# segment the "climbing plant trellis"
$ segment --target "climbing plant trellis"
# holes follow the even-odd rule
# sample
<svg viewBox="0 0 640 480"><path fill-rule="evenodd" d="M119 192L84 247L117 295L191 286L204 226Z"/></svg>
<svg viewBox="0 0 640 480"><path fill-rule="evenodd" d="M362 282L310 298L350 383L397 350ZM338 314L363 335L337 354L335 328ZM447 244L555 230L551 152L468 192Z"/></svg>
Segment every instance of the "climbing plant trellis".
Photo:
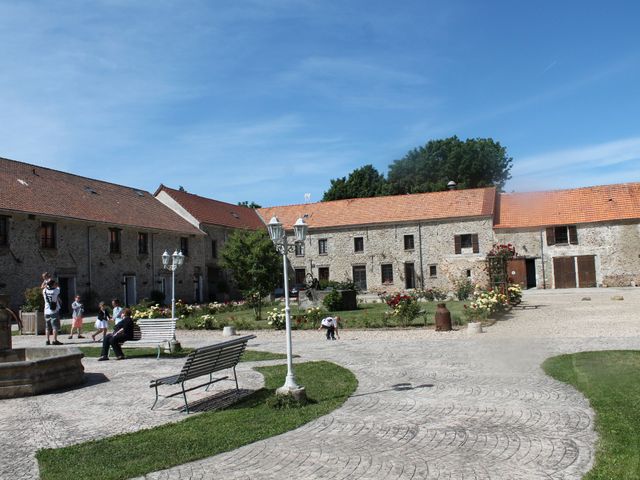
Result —
<svg viewBox="0 0 640 480"><path fill-rule="evenodd" d="M509 284L508 269L507 271L508 261L516 256L515 247L511 244L494 244L486 259L490 283L491 287L498 290L503 293L506 293Z"/></svg>

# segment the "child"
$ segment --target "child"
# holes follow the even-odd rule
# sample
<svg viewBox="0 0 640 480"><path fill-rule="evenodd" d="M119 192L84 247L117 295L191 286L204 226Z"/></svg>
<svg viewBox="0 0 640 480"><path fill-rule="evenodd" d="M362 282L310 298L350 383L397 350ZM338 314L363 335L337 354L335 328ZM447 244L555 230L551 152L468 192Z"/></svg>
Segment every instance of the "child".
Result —
<svg viewBox="0 0 640 480"><path fill-rule="evenodd" d="M321 325L318 330L325 329L327 330L326 335L327 340L336 340L336 335L339 340L338 326L340 319L339 315L335 317L327 317L321 320Z"/></svg>
<svg viewBox="0 0 640 480"><path fill-rule="evenodd" d="M99 302L99 309L96 322L95 323L96 332L92 333L92 339L95 343L96 339L96 336L102 333L104 339L105 335L106 337L108 326L108 321L110 320L110 316L107 310L104 302Z"/></svg>
<svg viewBox="0 0 640 480"><path fill-rule="evenodd" d="M48 287L47 286L49 282L52 278L50 273L48 272L43 272L41 278L42 278L41 289L43 290Z"/></svg>
<svg viewBox="0 0 640 480"><path fill-rule="evenodd" d="M121 307L119 299L115 298L112 301L112 319L114 323L114 331L117 330L117 326L119 323L123 318L122 316L123 308Z"/></svg>
<svg viewBox="0 0 640 480"><path fill-rule="evenodd" d="M83 305L81 301L80 295L75 295L75 301L71 304L72 310L72 320L73 318L69 339L73 338L74 329L76 329L78 334L78 339L82 339L85 338L81 335L83 324L83 314L84 310Z"/></svg>

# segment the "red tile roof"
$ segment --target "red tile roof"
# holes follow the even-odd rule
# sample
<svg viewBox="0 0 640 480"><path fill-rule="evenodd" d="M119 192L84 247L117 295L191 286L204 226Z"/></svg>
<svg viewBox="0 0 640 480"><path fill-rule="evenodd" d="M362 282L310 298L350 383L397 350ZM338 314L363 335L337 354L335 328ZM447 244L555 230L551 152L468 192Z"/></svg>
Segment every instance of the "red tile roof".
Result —
<svg viewBox="0 0 640 480"><path fill-rule="evenodd" d="M261 220L254 209L215 200L160 185L155 193L156 197L160 191L164 191L169 195L202 224L216 225L240 229L264 229L265 225Z"/></svg>
<svg viewBox="0 0 640 480"><path fill-rule="evenodd" d="M537 192L500 194L494 222L494 228L522 228L612 221L617 220L635 220L640 219L640 183L627 183L562 190Z"/></svg>
<svg viewBox="0 0 640 480"><path fill-rule="evenodd" d="M439 220L466 217L484 217L493 215L496 192L494 188L460 190L404 195L353 199L264 208L258 209L260 215L267 224L272 216L277 216L287 229L291 229L297 218L307 215L305 219L310 228L339 227L347 226Z"/></svg>
<svg viewBox="0 0 640 480"><path fill-rule="evenodd" d="M10 211L118 225L169 231L190 234L201 234L203 233L160 202L148 192L129 187L114 184L12 160L0 158L0 209Z"/></svg>

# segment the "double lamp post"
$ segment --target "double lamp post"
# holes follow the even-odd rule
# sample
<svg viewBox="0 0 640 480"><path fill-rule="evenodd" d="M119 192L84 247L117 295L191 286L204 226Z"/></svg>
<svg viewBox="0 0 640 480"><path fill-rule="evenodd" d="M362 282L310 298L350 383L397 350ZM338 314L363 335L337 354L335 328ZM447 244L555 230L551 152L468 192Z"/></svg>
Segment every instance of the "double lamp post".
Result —
<svg viewBox="0 0 640 480"><path fill-rule="evenodd" d="M281 222L274 216L267 225L270 237L276 249L283 256L283 265L285 308L286 344L287 362L287 373L284 385L276 390L276 393L280 395L292 395L297 399L305 398L305 388L297 384L293 369L292 356L291 325L289 296L288 273L288 264L287 253L294 252L296 244L302 244L306 238L307 230L307 225L302 218L298 218L293 227L294 233L294 241L292 245L288 243L285 230Z"/></svg>
<svg viewBox="0 0 640 480"><path fill-rule="evenodd" d="M171 296L172 294L171 305L172 308L171 313L171 318L175 319L175 271L183 265L185 256L180 252L176 251L171 255L165 250L162 256L162 260L164 268L171 271L172 273Z"/></svg>

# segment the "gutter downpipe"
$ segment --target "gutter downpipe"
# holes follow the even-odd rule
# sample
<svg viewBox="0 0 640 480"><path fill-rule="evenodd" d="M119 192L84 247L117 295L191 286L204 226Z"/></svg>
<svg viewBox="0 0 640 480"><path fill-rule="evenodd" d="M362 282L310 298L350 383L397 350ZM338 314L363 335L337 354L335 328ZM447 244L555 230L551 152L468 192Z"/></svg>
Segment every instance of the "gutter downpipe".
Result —
<svg viewBox="0 0 640 480"><path fill-rule="evenodd" d="M540 235L541 257L542 275L543 285L543 289L546 289L546 277L545 273L544 252L543 230L540 230Z"/></svg>
<svg viewBox="0 0 640 480"><path fill-rule="evenodd" d="M424 289L424 272L423 263L422 242L421 227L421 223L418 223L419 243L419 248L420 270L420 280L421 288Z"/></svg>
<svg viewBox="0 0 640 480"><path fill-rule="evenodd" d="M93 289L92 280L92 260L91 237L91 230L92 226L90 224L87 228L87 237L88 259L88 277L89 289L91 290Z"/></svg>

